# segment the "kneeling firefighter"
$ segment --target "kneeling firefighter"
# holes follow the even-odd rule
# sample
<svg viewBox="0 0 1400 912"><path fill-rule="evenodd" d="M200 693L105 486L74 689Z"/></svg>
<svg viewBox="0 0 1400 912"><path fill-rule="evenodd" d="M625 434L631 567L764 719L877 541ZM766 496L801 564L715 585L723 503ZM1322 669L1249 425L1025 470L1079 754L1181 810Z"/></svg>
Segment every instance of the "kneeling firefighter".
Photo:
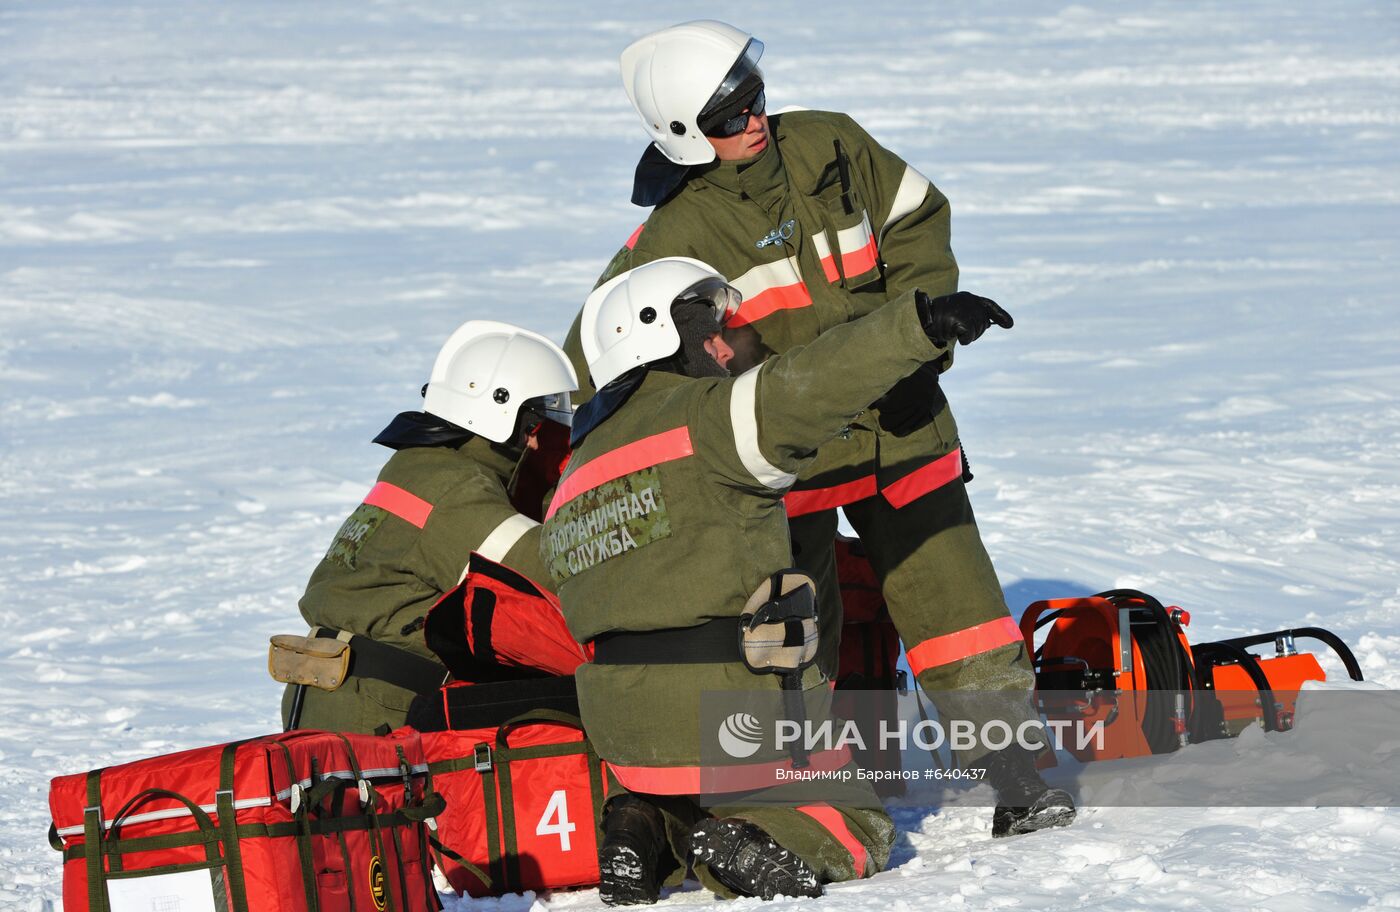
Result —
<svg viewBox="0 0 1400 912"><path fill-rule="evenodd" d="M424 390L423 410L400 413L374 440L394 451L368 495L343 523L308 584L298 606L312 629L310 637L274 638L273 661L288 664L273 675L290 683L282 705L286 726L362 732L402 725L414 695L438 690L448 672L423 642L422 626L430 607L462 580L473 551L546 586L547 571L540 559L540 523L513 507L511 493L527 454L554 424L568 426L572 417L569 394L578 384L565 353L543 336L502 323L470 320L456 330L441 349ZM290 641L291 652L278 653L278 640Z"/></svg>
<svg viewBox="0 0 1400 912"><path fill-rule="evenodd" d="M700 759L700 697L704 691L825 691L828 683L815 663L817 626L810 581L794 571L782 497L819 447L901 379L946 350L930 329L952 308L977 316L965 342L985 331L992 302L966 293L933 300L913 290L866 317L841 326L734 379L724 368L733 354L719 333L742 297L719 273L700 261L677 257L656 260L616 276L593 291L581 314L582 345L597 394L578 411L572 433L573 454L547 513L542 543L570 631L594 647L594 660L576 671L581 711L590 738L626 792L608 805L600 851L601 894L610 905L656 901L663 879L680 880L688 861L704 884L722 895L820 895L821 883L871 876L887 862L894 828L876 800L791 807L725 802ZM788 768L843 769L839 750L789 758Z"/></svg>

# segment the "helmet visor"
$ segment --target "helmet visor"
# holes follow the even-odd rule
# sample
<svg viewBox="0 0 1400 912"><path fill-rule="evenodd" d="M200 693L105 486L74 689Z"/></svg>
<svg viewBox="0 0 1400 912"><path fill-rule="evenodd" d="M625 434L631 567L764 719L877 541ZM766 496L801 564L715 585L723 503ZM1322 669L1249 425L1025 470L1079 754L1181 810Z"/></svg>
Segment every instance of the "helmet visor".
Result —
<svg viewBox="0 0 1400 912"><path fill-rule="evenodd" d="M717 330L725 325L737 313L742 302L742 294L718 276L703 279L691 285L675 298L673 304L703 303L712 308Z"/></svg>
<svg viewBox="0 0 1400 912"><path fill-rule="evenodd" d="M538 425L540 421L549 420L567 427L572 427L573 412L570 395L568 391L531 398L521 405L520 412L526 416L525 423Z"/></svg>
<svg viewBox="0 0 1400 912"><path fill-rule="evenodd" d="M763 75L757 64L765 46L761 40L751 38L709 100L697 115L697 126L704 132L732 118L746 108L763 85Z"/></svg>

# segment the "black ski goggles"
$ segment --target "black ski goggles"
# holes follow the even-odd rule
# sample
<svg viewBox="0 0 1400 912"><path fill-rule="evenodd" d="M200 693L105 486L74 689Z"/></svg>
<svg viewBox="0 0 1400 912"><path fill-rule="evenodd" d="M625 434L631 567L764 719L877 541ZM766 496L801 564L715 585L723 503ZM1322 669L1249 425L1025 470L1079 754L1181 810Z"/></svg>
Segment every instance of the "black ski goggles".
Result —
<svg viewBox="0 0 1400 912"><path fill-rule="evenodd" d="M756 64L763 51L763 42L751 38L727 75L697 116L697 127L707 136L722 138L740 134L746 129L749 116L761 116L765 110L763 74Z"/></svg>
<svg viewBox="0 0 1400 912"><path fill-rule="evenodd" d="M741 134L747 129L750 116L762 116L765 112L766 101L763 87L761 85L753 99L738 103L739 112L728 116L719 115L724 119L711 119L709 127L703 121L699 127L704 135L715 138L726 138Z"/></svg>
<svg viewBox="0 0 1400 912"><path fill-rule="evenodd" d="M742 293L717 276L700 280L690 286L673 300L673 306L697 303L708 305L712 309L717 327L723 327L737 313L742 302Z"/></svg>
<svg viewBox="0 0 1400 912"><path fill-rule="evenodd" d="M567 427L572 427L573 412L570 395L567 391L554 394L532 398L521 404L520 410L524 426L532 430L538 427L546 419Z"/></svg>

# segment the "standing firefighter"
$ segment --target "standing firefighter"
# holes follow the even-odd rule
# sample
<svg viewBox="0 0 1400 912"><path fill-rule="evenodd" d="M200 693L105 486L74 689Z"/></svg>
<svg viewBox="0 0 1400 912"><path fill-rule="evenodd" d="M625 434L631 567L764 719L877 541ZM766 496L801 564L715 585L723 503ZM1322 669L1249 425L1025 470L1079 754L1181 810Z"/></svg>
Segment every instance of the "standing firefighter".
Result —
<svg viewBox="0 0 1400 912"><path fill-rule="evenodd" d="M711 263L745 298L725 330L740 367L792 350L918 289L935 297L957 290L958 269L951 250L948 201L923 175L877 143L847 115L813 110L767 116L759 40L722 22L698 21L664 29L632 43L621 55L624 86L652 141L638 164L632 202L656 208L611 263L602 280L661 257L688 256ZM1034 719L1028 698L1034 674L976 526L964 483L970 476L939 375L953 363L951 345L925 360L894 388L871 397L801 470L786 503L797 566L818 582L823 628L820 664L829 675L835 671L841 621L833 544L841 507L863 541L919 683L945 716L1018 724ZM1064 793L1047 793L1028 751L1007 751L988 757L975 750L960 757L969 766L986 766L1002 805L994 816L993 835L1002 836L1070 822L1074 810ZM961 314L949 313L939 337L966 340ZM826 365L838 382L855 364L843 355ZM577 322L566 346L578 367L582 350ZM952 691L1002 694L1005 700L963 700ZM815 409L816 389L799 394Z"/></svg>
<svg viewBox="0 0 1400 912"><path fill-rule="evenodd" d="M317 639L349 643L349 676L333 690L305 688L299 720L289 720L297 687L288 687L283 718L304 727L363 732L402 725L414 694L436 691L447 672L423 643L422 626L428 610L463 579L469 556L474 552L543 584L548 572L540 561L540 523L516 511L508 492L523 457L547 420L567 425L571 420L569 392L577 387L576 375L563 352L543 336L501 323L471 320L457 329L441 349L424 392L424 411L400 413L374 440L394 451L367 497L344 522L310 580L298 607L312 628L311 649Z"/></svg>
<svg viewBox="0 0 1400 912"><path fill-rule="evenodd" d="M576 414L571 458L548 511L541 542L572 634L594 646L594 660L576 671L582 716L593 744L629 794L609 803L600 853L603 899L611 904L654 901L666 872L682 873L687 859L706 886L729 896L818 895L821 883L869 876L884 867L894 832L884 811L816 803L800 807L729 805L707 793L735 790L708 786L701 758L700 701L702 692L826 692L825 674L815 665L817 626L810 580L794 572L782 497L817 451L871 401L949 347L929 338L954 313L966 320L970 342L996 317L1009 321L994 303L965 293L931 301L913 290L881 309L732 379L725 368L734 355L720 334L723 319L742 312L741 297L716 271L691 258L665 258L621 274L592 292L582 312L582 343L598 393ZM841 769L846 760L839 750L786 759L787 768ZM786 658L761 652L775 643L794 651ZM767 633L758 619L780 622L776 633ZM719 805L702 814L696 799Z"/></svg>

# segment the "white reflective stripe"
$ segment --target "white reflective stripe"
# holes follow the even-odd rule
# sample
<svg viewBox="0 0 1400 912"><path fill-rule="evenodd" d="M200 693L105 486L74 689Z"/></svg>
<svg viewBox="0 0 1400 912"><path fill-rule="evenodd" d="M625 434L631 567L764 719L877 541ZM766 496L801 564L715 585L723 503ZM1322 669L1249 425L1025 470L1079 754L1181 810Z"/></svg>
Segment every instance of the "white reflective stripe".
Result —
<svg viewBox="0 0 1400 912"><path fill-rule="evenodd" d="M756 266L729 282L740 291L746 302L768 290L802 283L796 258L790 257Z"/></svg>
<svg viewBox="0 0 1400 912"><path fill-rule="evenodd" d="M130 815L124 819L125 825L188 816L192 816L185 806ZM380 779L401 780L401 770L397 768L375 768L361 771L362 777L370 780ZM271 806L273 799L267 796L234 800L235 810ZM320 774L320 779L335 778L354 781L354 773L345 769ZM60 836L83 834L85 828L82 824L56 829ZM427 773L429 768L427 764L412 764L409 771L412 775L421 776ZM289 799L292 791L289 787L280 790L275 797L281 801ZM217 812L217 804L198 805L202 811L213 814ZM298 784L304 789L309 789L312 784L311 778L303 778ZM103 821L103 828L109 830L114 820Z"/></svg>
<svg viewBox="0 0 1400 912"><path fill-rule="evenodd" d="M931 185L928 179L911 166L906 165L906 169L894 198L891 208L882 226L881 237L900 219L916 210L923 202Z"/></svg>
<svg viewBox="0 0 1400 912"><path fill-rule="evenodd" d="M822 229L811 235L811 237L819 259L826 259L831 257L832 253L826 230Z"/></svg>
<svg viewBox="0 0 1400 912"><path fill-rule="evenodd" d="M872 239L872 233L867 213L863 209L861 223L837 232L837 242L838 248L843 255L848 255L864 249Z"/></svg>
<svg viewBox="0 0 1400 912"><path fill-rule="evenodd" d="M514 514L503 521L492 531L476 550L482 556L499 563L524 534L541 524L521 514Z"/></svg>
<svg viewBox="0 0 1400 912"><path fill-rule="evenodd" d="M175 808L130 815L124 818L124 824L132 824L187 816L191 816L190 810L183 806ZM271 806L272 800L268 797L235 800L233 807L237 810L255 807ZM82 834L86 828L83 824L56 829L57 834L61 836ZM199 805L199 808L207 813L217 813L216 804ZM103 830L110 829L114 820L103 820Z"/></svg>
<svg viewBox="0 0 1400 912"><path fill-rule="evenodd" d="M792 486L796 479L795 475L784 472L767 461L760 449L758 437L757 412L757 386L759 366L748 370L736 380L731 390L730 415L737 452L743 465L759 482L772 489L784 489Z"/></svg>

